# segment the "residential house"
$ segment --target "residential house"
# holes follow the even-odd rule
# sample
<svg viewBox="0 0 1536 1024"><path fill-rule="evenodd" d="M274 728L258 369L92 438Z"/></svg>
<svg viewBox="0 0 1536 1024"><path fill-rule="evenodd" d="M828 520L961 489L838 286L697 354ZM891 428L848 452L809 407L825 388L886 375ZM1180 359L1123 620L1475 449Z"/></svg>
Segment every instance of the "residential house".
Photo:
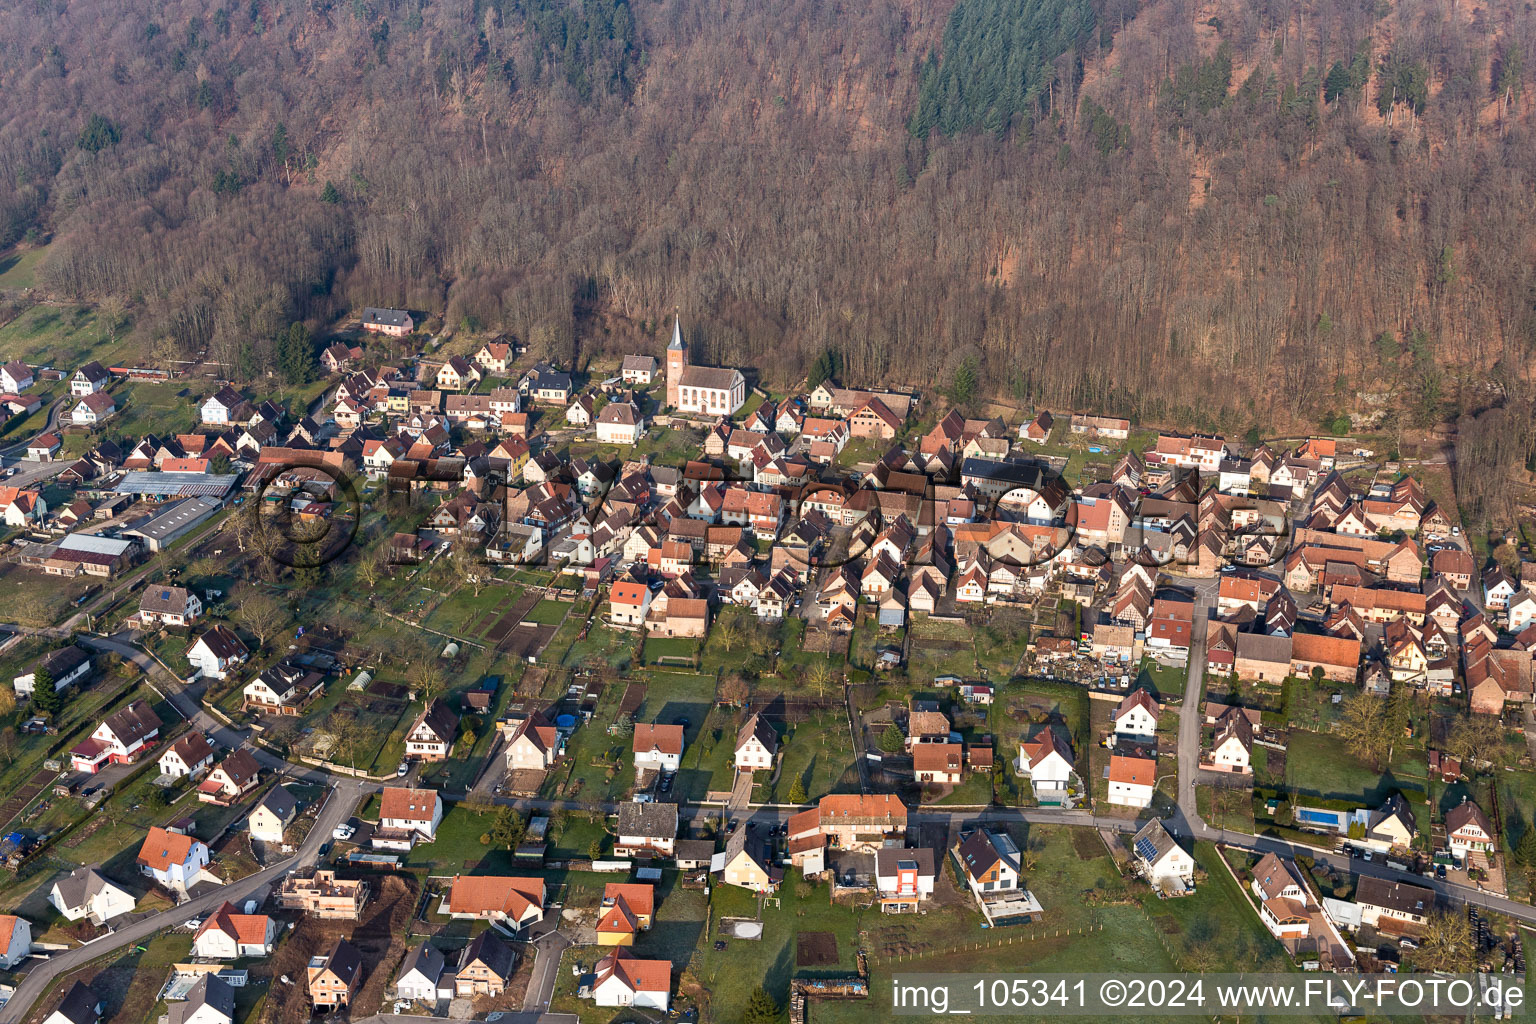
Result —
<svg viewBox="0 0 1536 1024"><path fill-rule="evenodd" d="M663 959L640 959L630 954L621 946L597 961L595 965L591 992L595 1005L603 1007L631 1007L667 1013L669 1006L671 961Z"/></svg>
<svg viewBox="0 0 1536 1024"><path fill-rule="evenodd" d="M49 902L69 921L88 919L98 925L134 910L137 901L129 892L109 880L94 866L82 866L54 883L49 893Z"/></svg>
<svg viewBox="0 0 1536 1024"><path fill-rule="evenodd" d="M1294 862L1269 852L1253 867L1251 888L1258 900L1261 920L1275 937L1283 940L1305 938L1310 934L1312 914L1318 907Z"/></svg>
<svg viewBox="0 0 1536 1024"><path fill-rule="evenodd" d="M596 437L600 443L632 445L637 444L644 434L646 426L644 416L635 405L628 402L610 402L598 415L596 422Z"/></svg>
<svg viewBox="0 0 1536 1024"><path fill-rule="evenodd" d="M735 748L735 766L738 771L770 770L778 748L778 738L775 729L761 714L753 713L738 731Z"/></svg>
<svg viewBox="0 0 1536 1024"><path fill-rule="evenodd" d="M1138 869L1144 878L1155 888L1167 891L1181 892L1188 891L1193 885L1194 860L1192 856L1180 846L1168 832L1159 818L1152 818L1136 833L1131 845Z"/></svg>
<svg viewBox="0 0 1536 1024"><path fill-rule="evenodd" d="M187 650L187 659L198 675L206 678L223 679L227 678L229 670L244 664L248 660L249 650L232 629L218 623L205 632Z"/></svg>
<svg viewBox="0 0 1536 1024"><path fill-rule="evenodd" d="M394 994L396 999L409 1002L419 1002L434 1007L441 994L439 984L443 976L445 961L444 955L424 939L404 960L395 981Z"/></svg>
<svg viewBox="0 0 1536 1024"><path fill-rule="evenodd" d="M1110 714L1115 738L1141 743L1155 742L1160 708L1156 698L1144 688L1138 688L1122 700Z"/></svg>
<svg viewBox="0 0 1536 1024"><path fill-rule="evenodd" d="M94 990L81 981L75 981L70 987L56 1009L44 1019L43 1024L99 1024L103 1011L101 999Z"/></svg>
<svg viewBox="0 0 1536 1024"><path fill-rule="evenodd" d="M51 461L62 446L61 440L57 435L50 433L45 433L28 442L26 448L26 457L28 461L43 462Z"/></svg>
<svg viewBox="0 0 1536 1024"><path fill-rule="evenodd" d="M980 899L997 893L1018 890L1020 881L1021 859L1017 845L1007 832L980 829L962 833L952 852L961 874L974 896Z"/></svg>
<svg viewBox="0 0 1536 1024"><path fill-rule="evenodd" d="M225 806L233 804L259 784L260 766L253 754L243 748L233 751L209 772L208 776L197 788L199 801Z"/></svg>
<svg viewBox="0 0 1536 1024"><path fill-rule="evenodd" d="M513 356L512 346L505 342L486 342L474 355L474 362L487 373L504 378L508 373L509 363Z"/></svg>
<svg viewBox="0 0 1536 1024"><path fill-rule="evenodd" d="M1469 854L1490 855L1497 850L1497 839L1491 821L1476 803L1468 798L1445 814L1444 821L1449 849L1458 862L1465 861Z"/></svg>
<svg viewBox="0 0 1536 1024"><path fill-rule="evenodd" d="M195 776L212 765L215 758L215 751L205 735L200 731L195 730L186 734L168 747L158 760L161 774L171 778L179 778Z"/></svg>
<svg viewBox="0 0 1536 1024"><path fill-rule="evenodd" d="M647 386L656 380L659 363L654 356L646 355L626 355L623 359L621 366L621 379L626 384Z"/></svg>
<svg viewBox="0 0 1536 1024"><path fill-rule="evenodd" d="M965 747L961 744L944 741L929 741L916 744L911 748L916 782L953 785L959 784L963 779Z"/></svg>
<svg viewBox="0 0 1536 1024"><path fill-rule="evenodd" d="M96 392L78 400L70 411L70 421L75 427L93 427L105 421L117 411L113 397L105 392Z"/></svg>
<svg viewBox="0 0 1536 1024"><path fill-rule="evenodd" d="M632 748L637 773L652 770L675 773L679 768L684 747L684 727L679 724L670 725L641 723L635 725Z"/></svg>
<svg viewBox="0 0 1536 1024"><path fill-rule="evenodd" d="M455 978L455 995L462 998L472 998L476 996L498 996L503 994L516 966L518 954L492 929L488 929L475 936L462 952Z"/></svg>
<svg viewBox="0 0 1536 1024"><path fill-rule="evenodd" d="M15 915L0 915L0 968L11 970L30 955L32 938L30 922Z"/></svg>
<svg viewBox="0 0 1536 1024"><path fill-rule="evenodd" d="M248 820L248 829L252 839L266 843L283 844L287 827L297 818L298 802L286 787L280 784L270 788L253 809Z"/></svg>
<svg viewBox="0 0 1536 1024"><path fill-rule="evenodd" d="M654 888L651 884L631 883L607 883L598 913L597 934L598 944L603 946L632 945L638 932L651 929L654 912Z"/></svg>
<svg viewBox="0 0 1536 1024"><path fill-rule="evenodd" d="M924 847L910 848L884 847L877 851L875 861L875 881L882 912L889 913L913 912L919 909L921 904L932 897L937 875L935 850Z"/></svg>
<svg viewBox="0 0 1536 1024"><path fill-rule="evenodd" d="M529 770L544 771L550 768L563 751L564 743L557 728L540 713L534 713L518 721L513 727L511 738L507 742L505 760L509 771Z"/></svg>
<svg viewBox="0 0 1536 1024"><path fill-rule="evenodd" d="M184 999L171 1003L164 1018L165 1024L233 1024L235 1000L233 987L217 973L207 972L201 974L187 991Z"/></svg>
<svg viewBox="0 0 1536 1024"><path fill-rule="evenodd" d="M415 324L411 315L407 310L370 307L365 307L361 319L363 329L368 332L384 334L393 337L402 337L414 331Z"/></svg>
<svg viewBox="0 0 1536 1024"><path fill-rule="evenodd" d="M1051 806L1070 805L1072 787L1077 777L1071 747L1048 726L1031 739L1020 741L1018 758L1015 762L1015 773L1030 779L1033 792L1038 803Z"/></svg>
<svg viewBox="0 0 1536 1024"><path fill-rule="evenodd" d="M242 417L250 408L250 403L238 392L231 387L226 385L204 401L201 407L201 421L206 425L225 425L240 422Z"/></svg>
<svg viewBox="0 0 1536 1024"><path fill-rule="evenodd" d="M75 771L95 774L105 764L130 764L135 762L140 754L155 744L158 740L161 723L154 711L144 701L133 701L101 722L89 737L71 748L71 759Z"/></svg>
<svg viewBox="0 0 1536 1024"><path fill-rule="evenodd" d="M86 649L73 645L52 650L39 657L27 672L13 677L13 687L18 697L25 697L34 695L38 674L42 673L52 681L53 690L57 692L88 677L92 666L91 658Z"/></svg>
<svg viewBox="0 0 1536 1024"><path fill-rule="evenodd" d="M537 877L456 875L451 883L447 902L449 915L456 918L483 920L517 931L542 921L546 895L544 879Z"/></svg>
<svg viewBox="0 0 1536 1024"><path fill-rule="evenodd" d="M234 959L271 955L277 933L277 923L268 915L239 913L233 905L226 901L218 909L208 916L194 934L193 951L195 955L215 959Z"/></svg>
<svg viewBox="0 0 1536 1024"><path fill-rule="evenodd" d="M209 852L207 846L190 836L171 832L159 826L151 827L141 846L137 859L139 870L165 887L185 892L196 884L209 864Z"/></svg>
<svg viewBox="0 0 1536 1024"><path fill-rule="evenodd" d="M328 952L311 957L307 965L306 974L307 988L312 1006L316 1009L349 1006L361 984L362 976L362 954L347 939L338 938Z"/></svg>
<svg viewBox="0 0 1536 1024"><path fill-rule="evenodd" d="M320 673L286 660L264 670L242 689L242 710L254 710L261 713L292 717L297 715L324 690L324 678Z"/></svg>
<svg viewBox="0 0 1536 1024"><path fill-rule="evenodd" d="M111 375L99 362L92 361L80 366L70 379L70 394L75 397L84 397L102 391L110 383Z"/></svg>
<svg viewBox="0 0 1536 1024"><path fill-rule="evenodd" d="M441 762L447 759L458 729L458 717L444 700L434 698L418 716L407 732L405 753L407 758L430 762Z"/></svg>
<svg viewBox="0 0 1536 1024"><path fill-rule="evenodd" d="M895 795L832 795L824 797L818 803L813 826L830 841L832 846L843 849L877 849L883 846L888 837L905 834L909 815L906 807Z"/></svg>
<svg viewBox="0 0 1536 1024"><path fill-rule="evenodd" d="M1363 874L1359 878L1353 900L1360 907L1362 924L1367 924L1382 932L1416 934L1426 922L1436 905L1435 891L1425 887Z"/></svg>
<svg viewBox="0 0 1536 1024"><path fill-rule="evenodd" d="M1108 781L1108 801L1113 804L1138 808L1150 807L1156 784L1156 758L1112 754L1110 758Z"/></svg>
<svg viewBox="0 0 1536 1024"><path fill-rule="evenodd" d="M369 894L369 886L364 879L338 879L334 870L316 870L311 877L288 877L283 880L276 894L277 905L281 908L300 911L312 917L330 920L359 920Z"/></svg>
<svg viewBox="0 0 1536 1024"><path fill-rule="evenodd" d="M1217 721L1210 762L1202 766L1217 770L1245 774L1251 773L1251 754L1253 742L1253 724L1242 708L1228 707Z"/></svg>
<svg viewBox="0 0 1536 1024"><path fill-rule="evenodd" d="M164 625L175 626L188 626L196 622L203 612L202 600L188 588L176 586L152 585L147 587L139 603L138 616L141 624L147 628Z"/></svg>
<svg viewBox="0 0 1536 1024"><path fill-rule="evenodd" d="M613 583L609 591L610 605L609 623L622 628L638 629L644 626L652 601L652 590L644 583L626 580Z"/></svg>
<svg viewBox="0 0 1536 1024"><path fill-rule="evenodd" d="M724 883L764 894L774 892L782 881L783 873L774 860L772 852L772 841L751 825L736 828L726 840L721 878Z"/></svg>
<svg viewBox="0 0 1536 1024"><path fill-rule="evenodd" d="M19 361L13 360L0 367L0 391L10 394L18 394L33 385L34 381L33 373L27 365Z"/></svg>
<svg viewBox="0 0 1536 1024"><path fill-rule="evenodd" d="M670 858L674 854L677 832L678 810L676 804L660 802L626 802L620 804L616 830L615 855L622 857L647 857Z"/></svg>
<svg viewBox="0 0 1536 1024"><path fill-rule="evenodd" d="M382 793L379 826L370 838L374 849L410 850L417 842L433 842L443 814L443 804L438 791L400 786L386 786Z"/></svg>

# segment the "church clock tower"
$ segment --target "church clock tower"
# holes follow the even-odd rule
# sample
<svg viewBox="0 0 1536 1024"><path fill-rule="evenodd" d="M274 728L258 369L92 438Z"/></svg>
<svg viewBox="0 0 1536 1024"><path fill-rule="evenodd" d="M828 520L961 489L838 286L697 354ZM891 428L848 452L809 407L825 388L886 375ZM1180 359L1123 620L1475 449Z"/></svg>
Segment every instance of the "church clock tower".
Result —
<svg viewBox="0 0 1536 1024"><path fill-rule="evenodd" d="M671 340L666 351L667 401L669 408L676 409L680 404L680 389L684 371L688 364L686 348L681 335L680 316L675 314L674 329Z"/></svg>

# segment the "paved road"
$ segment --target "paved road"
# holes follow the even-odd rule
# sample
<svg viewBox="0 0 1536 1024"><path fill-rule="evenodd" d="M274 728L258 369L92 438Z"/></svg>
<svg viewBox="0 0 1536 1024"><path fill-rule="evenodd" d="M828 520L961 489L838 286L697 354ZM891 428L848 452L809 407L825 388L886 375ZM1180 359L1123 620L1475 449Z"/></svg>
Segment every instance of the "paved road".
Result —
<svg viewBox="0 0 1536 1024"><path fill-rule="evenodd" d="M555 989L558 970L563 952L575 943L556 929L537 937L532 944L536 952L536 959L523 1004L524 1016L534 1017L547 1011Z"/></svg>
<svg viewBox="0 0 1536 1024"><path fill-rule="evenodd" d="M0 1011L0 1024L15 1024L23 1019L34 1002L41 997L59 977L113 950L148 939L193 917L205 916L227 900L238 903L265 885L276 883L288 869L315 864L319 846L330 837L332 829L349 815L359 796L360 789L352 781L337 783L305 841L295 854L255 874L216 889L167 911L141 919L97 941L63 952L32 968Z"/></svg>

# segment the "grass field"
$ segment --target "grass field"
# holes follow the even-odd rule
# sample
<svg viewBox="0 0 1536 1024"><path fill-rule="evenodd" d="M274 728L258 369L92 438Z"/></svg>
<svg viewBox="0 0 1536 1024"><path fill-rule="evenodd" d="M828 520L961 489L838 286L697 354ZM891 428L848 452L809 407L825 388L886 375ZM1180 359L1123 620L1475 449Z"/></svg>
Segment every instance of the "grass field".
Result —
<svg viewBox="0 0 1536 1024"><path fill-rule="evenodd" d="M1425 786L1422 756L1408 756L1400 745L1396 764L1384 770L1379 770L1359 760L1337 737L1294 729L1290 734L1286 756L1286 785L1297 795L1356 800L1370 806L1376 806L1395 790L1423 793Z"/></svg>
<svg viewBox="0 0 1536 1024"><path fill-rule="evenodd" d="M0 256L0 290L24 290L32 288L35 284L37 269L47 252L47 246L20 251L13 249Z"/></svg>
<svg viewBox="0 0 1536 1024"><path fill-rule="evenodd" d="M81 363L95 358L106 367L133 353L133 347L125 341L126 331L120 328L114 345L109 333L94 311L84 306L39 304L29 308L0 328L0 351L9 359L19 359L30 364L45 364L70 372ZM24 262L9 269L26 266Z"/></svg>

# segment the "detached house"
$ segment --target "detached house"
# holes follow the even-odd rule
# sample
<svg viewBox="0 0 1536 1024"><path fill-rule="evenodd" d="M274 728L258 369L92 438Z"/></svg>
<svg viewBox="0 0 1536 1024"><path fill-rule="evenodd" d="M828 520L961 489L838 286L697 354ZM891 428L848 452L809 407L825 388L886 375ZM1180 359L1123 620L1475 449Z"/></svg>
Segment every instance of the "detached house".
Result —
<svg viewBox="0 0 1536 1024"><path fill-rule="evenodd" d="M13 360L0 367L0 390L12 394L18 394L33 385L34 377L32 372L25 363Z"/></svg>
<svg viewBox="0 0 1536 1024"><path fill-rule="evenodd" d="M543 878L511 876L472 876L458 875L453 879L449 891L447 911L451 917L484 920L518 931L542 920L545 895L545 884Z"/></svg>
<svg viewBox="0 0 1536 1024"><path fill-rule="evenodd" d="M494 929L489 929L476 936L462 952L455 978L455 996L465 998L502 995L517 963L517 953L498 936Z"/></svg>
<svg viewBox="0 0 1536 1024"><path fill-rule="evenodd" d="M675 773L679 768L684 746L684 729L683 725L636 724L632 747L637 772L652 770Z"/></svg>
<svg viewBox="0 0 1536 1024"><path fill-rule="evenodd" d="M225 679L230 669L244 664L249 656L248 648L232 630L222 625L215 625L202 634L187 651L187 659L198 675L206 678Z"/></svg>
<svg viewBox="0 0 1536 1024"><path fill-rule="evenodd" d="M99 1024L103 1011L101 999L94 990L82 982L76 981L65 994L58 1007L44 1019L43 1024Z"/></svg>
<svg viewBox="0 0 1536 1024"><path fill-rule="evenodd" d="M224 425L241 422L241 411L250 407L248 401L231 387L226 385L204 402L201 407L201 418L203 423L209 425Z"/></svg>
<svg viewBox="0 0 1536 1024"><path fill-rule="evenodd" d="M643 627L652 602L652 592L646 584L632 581L621 581L613 584L610 590L610 624L622 628L637 629Z"/></svg>
<svg viewBox="0 0 1536 1024"><path fill-rule="evenodd" d="M447 759L458 728L458 717L444 701L434 698L412 724L406 735L406 757L429 762L440 762Z"/></svg>
<svg viewBox="0 0 1536 1024"><path fill-rule="evenodd" d="M247 750L238 749L233 751L210 772L208 776L197 788L198 800L223 806L229 806L254 789L259 783L260 766L255 757Z"/></svg>
<svg viewBox="0 0 1536 1024"><path fill-rule="evenodd" d="M203 612L203 605L197 595L187 588L175 586L149 585L139 603L138 617L144 627L151 628L158 626L188 626L196 622Z"/></svg>
<svg viewBox="0 0 1536 1024"><path fill-rule="evenodd" d="M1128 740L1140 743L1155 742L1159 711L1158 701L1146 689L1138 689L1122 700L1111 714L1115 738Z"/></svg>
<svg viewBox="0 0 1536 1024"><path fill-rule="evenodd" d="M205 735L198 731L193 731L180 738L160 756L159 765L161 774L173 778L178 778L195 776L212 765L215 757L215 752Z"/></svg>
<svg viewBox="0 0 1536 1024"><path fill-rule="evenodd" d="M99 362L93 361L80 366L70 379L70 394L75 397L85 397L103 390L110 383L111 375Z"/></svg>
<svg viewBox="0 0 1536 1024"><path fill-rule="evenodd" d="M242 710L255 710L264 714L295 716L324 689L324 677L319 673L287 660L265 670L243 688Z"/></svg>
<svg viewBox="0 0 1536 1024"><path fill-rule="evenodd" d="M142 701L134 701L105 719L88 738L71 749L71 757L74 770L94 775L105 764L130 764L137 760L138 756L157 742L161 723L154 711Z"/></svg>
<svg viewBox="0 0 1536 1024"><path fill-rule="evenodd" d="M1444 820L1448 845L1453 856L1461 863L1471 854L1487 856L1495 852L1497 847L1494 829L1490 820L1477 804L1466 798L1462 803L1447 812Z"/></svg>
<svg viewBox="0 0 1536 1024"><path fill-rule="evenodd" d="M284 785L274 785L260 800L249 816L248 827L251 838L258 841L280 844L284 842L286 829L297 818L298 802Z"/></svg>
<svg viewBox="0 0 1536 1024"><path fill-rule="evenodd" d="M1251 887L1259 902L1261 919L1275 937L1283 940L1305 938L1310 934L1311 918L1316 906L1310 891L1302 880L1293 861L1269 853L1254 866Z"/></svg>
<svg viewBox="0 0 1536 1024"><path fill-rule="evenodd" d="M996 893L1016 890L1019 886L1021 860L1018 848L1009 833L979 830L962 833L952 852L961 873L972 893L979 899Z"/></svg>
<svg viewBox="0 0 1536 1024"><path fill-rule="evenodd" d="M92 664L89 654L81 647L70 645L49 652L41 656L26 673L13 677L13 687L18 697L34 695L38 673L44 673L52 682L53 690L57 692L89 676Z"/></svg>
<svg viewBox="0 0 1536 1024"><path fill-rule="evenodd" d="M28 921L16 915L0 915L0 967L9 971L31 954L31 927Z"/></svg>
<svg viewBox="0 0 1536 1024"><path fill-rule="evenodd" d="M1015 771L1021 776L1029 778L1036 799L1040 804L1057 806L1071 804L1070 790L1076 775L1071 748L1048 726L1032 739L1020 742L1019 755L1015 763Z"/></svg>
<svg viewBox="0 0 1536 1024"><path fill-rule="evenodd" d="M273 951L277 929L276 922L267 915L238 913L233 905L226 901L198 927L194 937L193 947L195 955L216 959L238 959L244 957L269 956Z"/></svg>
<svg viewBox="0 0 1536 1024"><path fill-rule="evenodd" d="M426 941L422 941L404 960L395 981L394 992L395 999L434 1005L443 993L453 993L451 986L441 990L438 984L444 973L445 961L443 953Z"/></svg>
<svg viewBox="0 0 1536 1024"><path fill-rule="evenodd" d="M597 929L598 944L603 946L632 945L638 932L650 929L654 912L654 887L649 884L627 883L608 883L599 910Z"/></svg>
<svg viewBox="0 0 1536 1024"><path fill-rule="evenodd" d="M628 953L622 946L596 962L591 992L595 1005L605 1007L630 1007L653 1010L665 1014L669 1007L671 964L669 960L639 959Z"/></svg>
<svg viewBox="0 0 1536 1024"><path fill-rule="evenodd" d="M97 392L80 399L73 407L70 413L71 423L76 426L91 427L103 422L116 412L115 403L110 395L104 392Z"/></svg>
<svg viewBox="0 0 1536 1024"><path fill-rule="evenodd" d="M195 981L182 1000L171 1004L164 1018L165 1024L234 1024L234 991L232 986L216 973L203 973Z"/></svg>
<svg viewBox="0 0 1536 1024"><path fill-rule="evenodd" d="M1251 752L1253 741L1253 723L1241 707L1228 707L1217 721L1210 763L1204 766L1218 770L1246 774L1251 772Z"/></svg>
<svg viewBox="0 0 1536 1024"><path fill-rule="evenodd" d="M876 852L875 876L876 888L880 896L882 912L889 913L913 912L919 909L920 904L932 897L937 874L934 849L922 847L907 849L888 847Z"/></svg>
<svg viewBox="0 0 1536 1024"><path fill-rule="evenodd" d="M383 789L380 814L380 825L371 838L373 848L409 851L416 842L431 842L442 819L443 809L441 797L436 790L391 786Z"/></svg>
<svg viewBox="0 0 1536 1024"><path fill-rule="evenodd" d="M415 325L411 314L406 310L368 307L363 310L362 326L365 331L383 334L394 337L402 337L414 330Z"/></svg>
<svg viewBox="0 0 1536 1024"><path fill-rule="evenodd" d="M307 986L312 1006L317 1009L349 1006L360 985L362 977L362 958L358 949L345 939L337 939L329 952L311 957L306 968Z"/></svg>
<svg viewBox="0 0 1536 1024"><path fill-rule="evenodd" d="M137 901L130 893L109 880L94 866L83 866L55 882L49 893L49 901L69 922L88 918L91 922L98 925L134 910Z"/></svg>
<svg viewBox="0 0 1536 1024"><path fill-rule="evenodd" d="M1167 831L1160 819L1152 818L1138 831L1131 844L1139 872L1153 887L1178 892L1188 891L1193 885L1194 860L1192 856L1179 845Z"/></svg>
<svg viewBox="0 0 1536 1024"><path fill-rule="evenodd" d="M1112 754L1110 758L1108 782L1108 802L1137 809L1151 806L1156 784L1156 759L1148 757L1137 757Z"/></svg>
<svg viewBox="0 0 1536 1024"><path fill-rule="evenodd" d="M773 726L759 714L753 713L738 731L735 749L735 767L739 771L769 770L777 753L778 738Z"/></svg>
<svg viewBox="0 0 1536 1024"><path fill-rule="evenodd" d="M519 721L514 727L506 748L505 759L509 771L528 770L544 771L551 767L563 751L563 741L557 728L541 714L536 713Z"/></svg>
<svg viewBox="0 0 1536 1024"><path fill-rule="evenodd" d="M140 849L137 860L141 872L167 888L184 891L195 885L209 864L209 852L207 846L189 836L171 832L157 826L151 828Z"/></svg>
<svg viewBox="0 0 1536 1024"><path fill-rule="evenodd" d="M675 851L678 817L677 804L654 802L627 802L620 804L616 832L615 855L621 857L644 857L671 858Z"/></svg>

